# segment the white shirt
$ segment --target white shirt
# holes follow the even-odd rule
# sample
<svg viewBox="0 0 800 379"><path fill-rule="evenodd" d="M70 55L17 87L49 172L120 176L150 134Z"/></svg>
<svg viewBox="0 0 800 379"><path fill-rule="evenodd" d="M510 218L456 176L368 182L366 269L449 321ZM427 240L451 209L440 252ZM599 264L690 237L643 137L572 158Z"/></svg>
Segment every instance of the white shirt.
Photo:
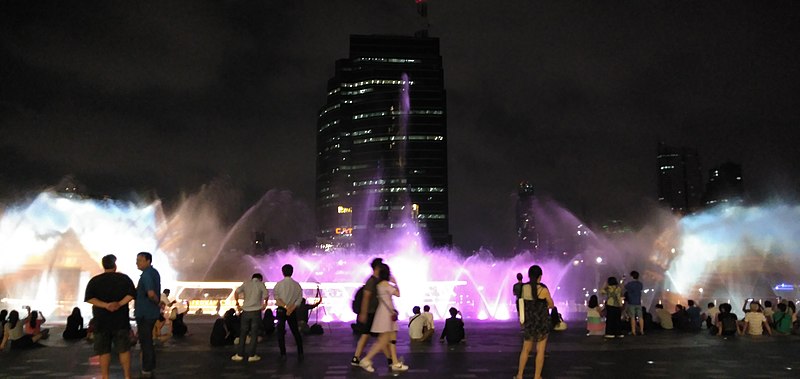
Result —
<svg viewBox="0 0 800 379"><path fill-rule="evenodd" d="M426 320L427 322L427 326L430 330L434 330L434 321L432 313L428 312L423 312L422 315Z"/></svg>
<svg viewBox="0 0 800 379"><path fill-rule="evenodd" d="M423 328L427 320L422 314L413 316L408 328L409 336L412 339L421 339L423 336Z"/></svg>
<svg viewBox="0 0 800 379"><path fill-rule="evenodd" d="M289 277L285 277L275 285L273 292L274 297L276 301L279 300L287 305L292 304L298 306L301 302L303 296L302 289L298 282Z"/></svg>
<svg viewBox="0 0 800 379"><path fill-rule="evenodd" d="M244 294L244 300L241 308L245 311L261 311L263 300L267 299L269 295L264 283L256 278L252 278L249 282L243 282L242 286L237 288L236 293L238 295Z"/></svg>

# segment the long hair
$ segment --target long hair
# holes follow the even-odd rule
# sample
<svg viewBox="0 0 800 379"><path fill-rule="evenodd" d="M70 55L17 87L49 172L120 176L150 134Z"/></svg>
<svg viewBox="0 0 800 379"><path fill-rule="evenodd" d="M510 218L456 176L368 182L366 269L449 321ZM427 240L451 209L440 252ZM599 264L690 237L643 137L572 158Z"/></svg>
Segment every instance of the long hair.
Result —
<svg viewBox="0 0 800 379"><path fill-rule="evenodd" d="M4 309L0 311L0 322L5 323L8 313L8 311Z"/></svg>
<svg viewBox="0 0 800 379"><path fill-rule="evenodd" d="M30 315L29 320L30 327L34 328L36 327L36 323L39 314L38 311L32 311Z"/></svg>
<svg viewBox="0 0 800 379"><path fill-rule="evenodd" d="M11 329L15 328L17 324L19 321L19 315L18 311L14 310L13 310L9 313L8 322L8 323Z"/></svg>
<svg viewBox="0 0 800 379"><path fill-rule="evenodd" d="M598 298L596 295L592 295L589 300L588 303L588 308L595 308L599 306Z"/></svg>
<svg viewBox="0 0 800 379"><path fill-rule="evenodd" d="M76 317L82 317L82 315L80 310L78 307L74 307L72 311L71 316Z"/></svg>

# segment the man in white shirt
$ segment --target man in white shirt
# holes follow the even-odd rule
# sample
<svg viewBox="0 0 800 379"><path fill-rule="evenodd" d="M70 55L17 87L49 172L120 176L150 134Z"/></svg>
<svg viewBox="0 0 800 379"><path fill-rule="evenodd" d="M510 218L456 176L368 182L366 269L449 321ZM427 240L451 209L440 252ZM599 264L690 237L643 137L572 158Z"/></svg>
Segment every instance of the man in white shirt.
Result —
<svg viewBox="0 0 800 379"><path fill-rule="evenodd" d="M240 316L241 322L241 328L238 348L239 352L230 358L234 361L242 361L246 359L249 362L255 362L261 360L260 356L255 354L258 340L259 329L262 322L261 317L261 313L266 307L269 294L263 282L263 276L259 273L255 273L249 282L244 282L234 293L237 308L242 312ZM243 294L244 298L244 304L240 306L240 299ZM246 343L248 347L246 352L245 349ZM248 343L248 332L250 338Z"/></svg>
<svg viewBox="0 0 800 379"><path fill-rule="evenodd" d="M424 305L423 310L422 316L426 319L427 323L427 327L430 331L431 335L435 334L434 333L434 319L432 314L430 311L430 306L428 305Z"/></svg>
<svg viewBox="0 0 800 379"><path fill-rule="evenodd" d="M303 297L302 289L299 283L291 278L293 271L293 266L289 264L282 265L282 272L285 277L274 286L274 295L277 307L276 316L278 323L277 328L280 353L282 359L286 359L285 335L286 333L285 328L287 321L295 340L298 351L298 359L303 360L303 352L302 337L299 331L298 326L297 317L295 311L300 304Z"/></svg>
<svg viewBox="0 0 800 379"><path fill-rule="evenodd" d="M415 306L412 311L414 315L409 322L409 336L412 342L422 342L430 340L433 334L433 329L428 324L428 319L424 315L420 313L420 306Z"/></svg>

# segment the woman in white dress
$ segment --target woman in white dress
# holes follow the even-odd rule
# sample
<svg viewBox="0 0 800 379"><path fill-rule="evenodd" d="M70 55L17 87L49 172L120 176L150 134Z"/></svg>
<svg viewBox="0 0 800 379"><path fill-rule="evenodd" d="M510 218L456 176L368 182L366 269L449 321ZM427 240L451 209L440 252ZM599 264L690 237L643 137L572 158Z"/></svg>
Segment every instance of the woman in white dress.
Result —
<svg viewBox="0 0 800 379"><path fill-rule="evenodd" d="M363 369L369 372L374 372L371 359L379 352L387 348L390 343L396 344L398 326L397 323L397 313L392 300L392 296L401 296L395 279L391 275L389 266L385 264L380 265L378 275L380 281L377 286L377 295L379 302L370 332L379 334L377 342L373 345L369 351L359 364ZM394 371L404 371L408 370L408 366L399 361L396 353L396 349L391 349L393 363L390 368Z"/></svg>

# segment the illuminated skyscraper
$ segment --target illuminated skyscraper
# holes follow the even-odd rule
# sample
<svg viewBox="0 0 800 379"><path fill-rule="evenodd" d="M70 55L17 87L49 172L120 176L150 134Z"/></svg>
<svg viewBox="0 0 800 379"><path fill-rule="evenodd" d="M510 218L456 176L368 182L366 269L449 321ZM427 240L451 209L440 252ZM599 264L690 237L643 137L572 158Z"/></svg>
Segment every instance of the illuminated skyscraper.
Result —
<svg viewBox="0 0 800 379"><path fill-rule="evenodd" d="M516 252L522 252L526 251L535 252L538 248L538 237L533 210L534 196L534 189L532 185L526 182L520 182L518 189L518 196L516 208L516 217L517 237Z"/></svg>
<svg viewBox="0 0 800 379"><path fill-rule="evenodd" d="M339 246L369 247L390 231L417 225L423 234L435 245L449 245L447 164L446 101L441 57L438 38L395 36L372 36L352 35L350 39L350 57L336 61L335 76L328 81L326 104L319 110L317 126L316 214L321 243Z"/></svg>
<svg viewBox="0 0 800 379"><path fill-rule="evenodd" d="M659 203L670 208L675 213L686 214L698 210L702 203L703 189L702 184L702 171L699 156L695 149L683 147L674 147L659 143L657 156L658 174L658 195Z"/></svg>
<svg viewBox="0 0 800 379"><path fill-rule="evenodd" d="M731 162L727 162L709 170L709 177L704 198L704 205L711 206L721 203L738 204L744 203L744 192L742 178L742 170L740 165Z"/></svg>

